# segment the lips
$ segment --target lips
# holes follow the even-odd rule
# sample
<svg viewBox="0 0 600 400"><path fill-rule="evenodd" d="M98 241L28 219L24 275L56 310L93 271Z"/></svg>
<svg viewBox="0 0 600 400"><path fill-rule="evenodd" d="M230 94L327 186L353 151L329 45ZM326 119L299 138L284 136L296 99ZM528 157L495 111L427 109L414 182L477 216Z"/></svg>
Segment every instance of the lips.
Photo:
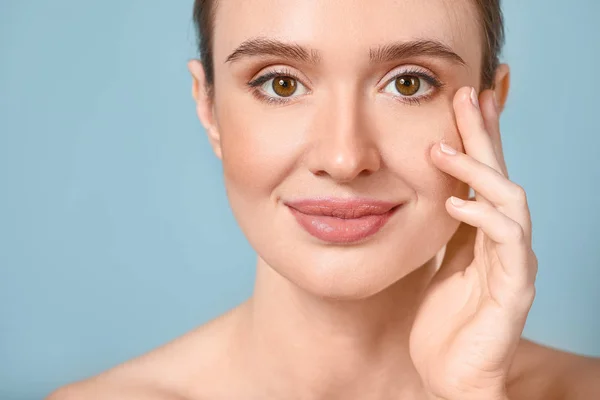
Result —
<svg viewBox="0 0 600 400"><path fill-rule="evenodd" d="M376 200L362 199L345 199L328 198L324 199L307 199L285 202L301 227L314 237L329 243L351 243L364 240L378 232L388 221L401 204Z"/></svg>

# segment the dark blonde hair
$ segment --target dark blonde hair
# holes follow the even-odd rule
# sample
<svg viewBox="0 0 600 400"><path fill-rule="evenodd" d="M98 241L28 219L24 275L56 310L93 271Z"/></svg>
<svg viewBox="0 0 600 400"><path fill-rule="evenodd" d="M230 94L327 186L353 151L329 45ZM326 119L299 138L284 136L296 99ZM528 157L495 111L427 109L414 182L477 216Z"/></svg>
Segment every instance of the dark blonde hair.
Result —
<svg viewBox="0 0 600 400"><path fill-rule="evenodd" d="M495 72L499 64L499 59L505 38L503 14L501 8L501 0L473 0L479 12L484 41L483 45L481 83L482 89L493 88ZM215 19L218 4L218 0L195 0L193 11L193 20L196 28L198 48L200 59L205 71L206 81L206 89L211 99L214 92L214 70L213 47L213 35Z"/></svg>

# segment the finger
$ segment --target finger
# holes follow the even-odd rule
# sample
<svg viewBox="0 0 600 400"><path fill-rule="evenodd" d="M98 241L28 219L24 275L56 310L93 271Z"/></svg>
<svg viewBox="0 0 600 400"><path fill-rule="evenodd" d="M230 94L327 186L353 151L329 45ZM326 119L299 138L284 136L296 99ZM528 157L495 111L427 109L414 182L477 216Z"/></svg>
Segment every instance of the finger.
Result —
<svg viewBox="0 0 600 400"><path fill-rule="evenodd" d="M434 163L439 169L466 183L493 205L510 218L518 222L525 230L527 239L531 239L531 225L530 214L525 192L522 187L509 180L498 171L466 154L458 152L444 143L440 143L432 148L431 156Z"/></svg>
<svg viewBox="0 0 600 400"><path fill-rule="evenodd" d="M503 174L508 178L508 172L503 152L503 148L501 138L499 120L500 122L500 116L494 90L486 90L479 96L481 112L483 117L485 129L489 135L498 161Z"/></svg>
<svg viewBox="0 0 600 400"><path fill-rule="evenodd" d="M504 272L512 281L511 286L519 288L529 286L533 275L529 268L530 254L530 247L526 239L525 232L521 225L487 203L475 201L467 201L451 196L446 203L446 210L456 219L478 228L496 244L496 251Z"/></svg>
<svg viewBox="0 0 600 400"><path fill-rule="evenodd" d="M466 154L500 172L502 172L495 150L489 135L486 130L485 123L479 105L478 95L473 87L466 87L460 89L456 94L454 98L453 105L455 110L457 125L463 144Z"/></svg>

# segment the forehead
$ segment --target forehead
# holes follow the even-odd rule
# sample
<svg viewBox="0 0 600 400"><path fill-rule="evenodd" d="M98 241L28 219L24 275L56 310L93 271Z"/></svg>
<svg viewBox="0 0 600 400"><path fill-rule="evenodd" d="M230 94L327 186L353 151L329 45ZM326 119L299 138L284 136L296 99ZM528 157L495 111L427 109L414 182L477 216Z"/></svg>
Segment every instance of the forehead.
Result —
<svg viewBox="0 0 600 400"><path fill-rule="evenodd" d="M322 56L323 61L337 64L341 62L360 63L369 58L369 48L396 41L406 41L418 39L431 39L446 44L472 67L478 66L481 59L482 42L477 10L472 0L240 0L214 0L218 2L214 32L214 60L216 65L224 63L228 55L238 46L247 39L260 36L295 42L301 45L317 49Z"/></svg>

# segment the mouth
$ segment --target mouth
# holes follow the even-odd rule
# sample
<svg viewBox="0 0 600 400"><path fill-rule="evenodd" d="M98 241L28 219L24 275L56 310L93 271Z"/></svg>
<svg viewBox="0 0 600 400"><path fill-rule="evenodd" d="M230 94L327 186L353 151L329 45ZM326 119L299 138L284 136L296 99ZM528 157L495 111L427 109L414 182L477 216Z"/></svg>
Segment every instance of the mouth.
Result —
<svg viewBox="0 0 600 400"><path fill-rule="evenodd" d="M374 235L382 228L402 205L401 203L388 202L376 200L362 199L351 199L321 198L284 202L301 227L312 236L329 243L346 244L361 242Z"/></svg>

